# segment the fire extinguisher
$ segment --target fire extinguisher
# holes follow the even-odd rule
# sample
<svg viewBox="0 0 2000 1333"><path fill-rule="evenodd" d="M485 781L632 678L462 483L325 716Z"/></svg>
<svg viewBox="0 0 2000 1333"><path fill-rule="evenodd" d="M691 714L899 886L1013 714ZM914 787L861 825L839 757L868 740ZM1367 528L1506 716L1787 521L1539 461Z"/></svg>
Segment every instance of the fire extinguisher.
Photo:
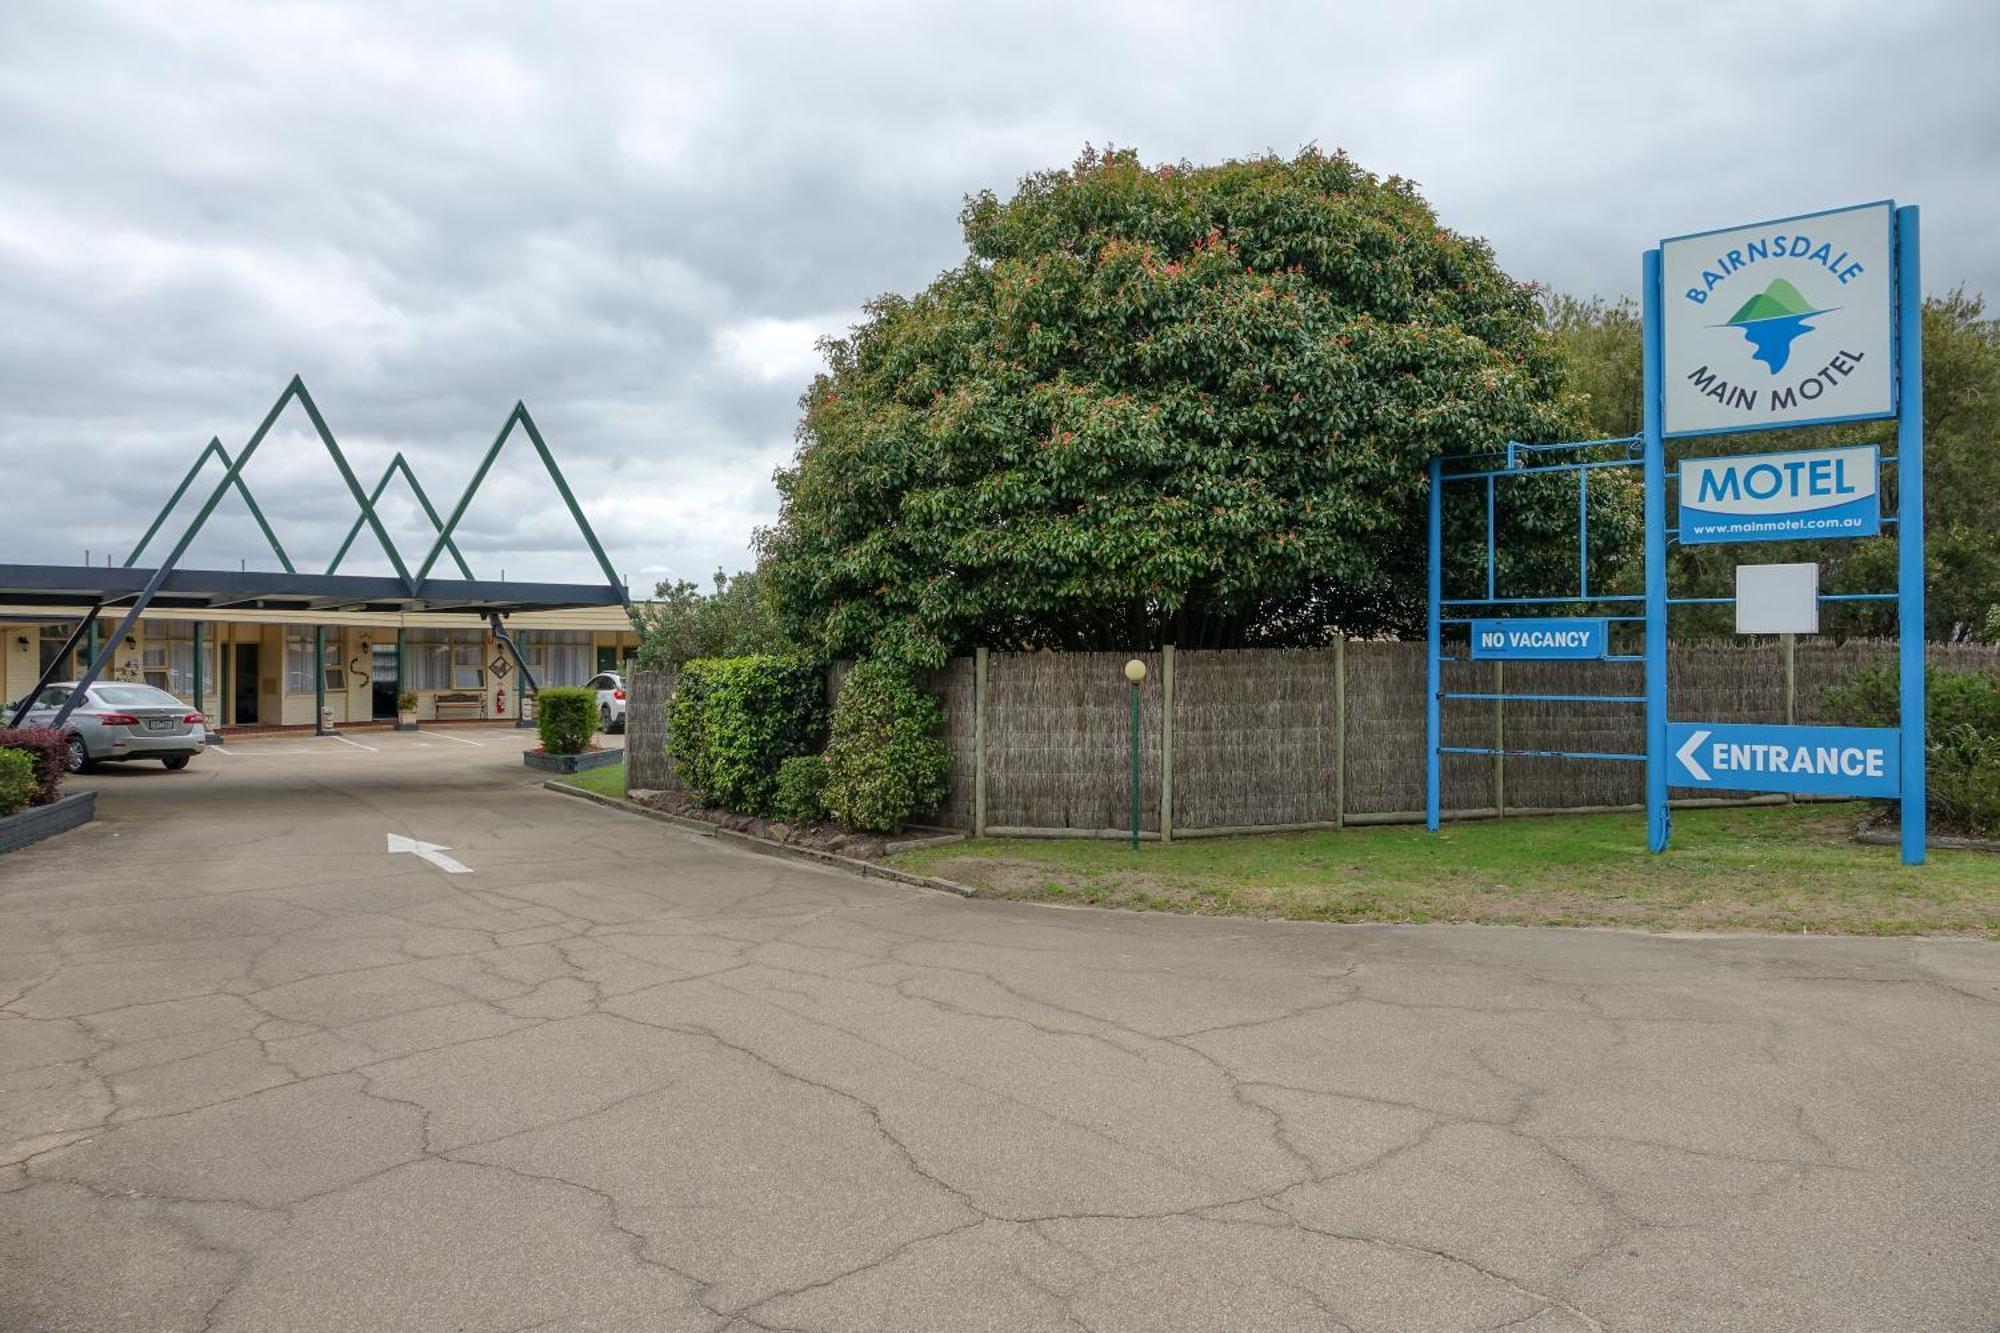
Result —
<svg viewBox="0 0 2000 1333"><path fill-rule="evenodd" d="M506 691L504 685L496 686L494 709L494 716L504 716L506 712Z"/></svg>

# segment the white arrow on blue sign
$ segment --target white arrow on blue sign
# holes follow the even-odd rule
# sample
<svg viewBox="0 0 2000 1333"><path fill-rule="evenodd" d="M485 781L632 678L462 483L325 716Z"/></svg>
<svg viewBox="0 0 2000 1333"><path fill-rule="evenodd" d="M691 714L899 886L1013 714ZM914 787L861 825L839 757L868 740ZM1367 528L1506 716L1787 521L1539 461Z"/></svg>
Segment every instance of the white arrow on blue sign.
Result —
<svg viewBox="0 0 2000 1333"><path fill-rule="evenodd" d="M1894 799L1900 795L1899 729L1683 722L1668 722L1669 785L1688 787Z"/></svg>

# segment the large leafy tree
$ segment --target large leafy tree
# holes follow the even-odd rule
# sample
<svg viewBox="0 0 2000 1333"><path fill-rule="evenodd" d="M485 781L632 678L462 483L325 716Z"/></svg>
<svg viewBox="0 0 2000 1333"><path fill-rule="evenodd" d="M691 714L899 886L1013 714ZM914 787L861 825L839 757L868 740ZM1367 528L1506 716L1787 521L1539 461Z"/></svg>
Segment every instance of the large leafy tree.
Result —
<svg viewBox="0 0 2000 1333"><path fill-rule="evenodd" d="M763 575L795 636L833 654L890 656L929 665L966 646L1120 648L1320 642L1333 633L1408 632L1423 623L1427 459L1524 440L1569 438L1560 366L1529 288L1502 273L1485 243L1444 229L1410 182L1375 177L1342 155L1307 150L1296 157L1146 168L1132 152L1086 153L1071 170L1034 174L1004 203L988 192L969 199L962 216L970 257L915 297L883 296L848 338L823 344L830 368L806 392L794 465L777 473L782 517L759 536ZM1507 485L1507 589L1574 584L1574 487L1530 477ZM1613 481L1591 492L1606 524L1630 512L1630 490Z"/></svg>
<svg viewBox="0 0 2000 1333"><path fill-rule="evenodd" d="M1926 299L1923 308L1927 539L1927 637L1938 640L2000 637L2000 426L2000 324L1986 314L1983 297L1960 289ZM1562 354L1566 375L1594 431L1606 435L1634 434L1641 429L1641 332L1635 306L1554 296L1546 300L1546 318ZM1724 596L1732 592L1735 564L1777 558L1821 563L1823 588L1840 593L1892 591L1897 577L1897 549L1893 528L1876 539L1785 543L1781 548L1729 544L1671 548L1671 587L1678 596ZM1671 442L1671 458L1876 443L1886 456L1895 453L1894 422L1881 421ZM1893 635L1897 629L1893 602L1831 604L1823 610L1822 627L1843 634ZM1676 614L1675 632L1732 632L1732 621L1725 610ZM1897 502L1897 468L1883 468L1884 512L1893 512Z"/></svg>

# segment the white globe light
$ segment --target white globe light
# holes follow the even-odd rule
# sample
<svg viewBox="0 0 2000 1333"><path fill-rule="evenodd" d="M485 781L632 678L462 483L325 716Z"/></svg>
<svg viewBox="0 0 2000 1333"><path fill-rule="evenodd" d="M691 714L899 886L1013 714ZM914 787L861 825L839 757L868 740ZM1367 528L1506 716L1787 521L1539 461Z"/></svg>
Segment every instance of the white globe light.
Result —
<svg viewBox="0 0 2000 1333"><path fill-rule="evenodd" d="M1147 675L1147 667L1142 660L1135 658L1128 661L1124 667L1125 678L1134 685L1141 683Z"/></svg>

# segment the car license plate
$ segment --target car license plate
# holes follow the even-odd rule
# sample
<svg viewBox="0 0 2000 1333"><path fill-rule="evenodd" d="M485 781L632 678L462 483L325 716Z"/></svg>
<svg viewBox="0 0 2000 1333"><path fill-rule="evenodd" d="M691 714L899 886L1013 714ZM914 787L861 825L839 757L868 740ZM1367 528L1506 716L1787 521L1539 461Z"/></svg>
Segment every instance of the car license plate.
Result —
<svg viewBox="0 0 2000 1333"><path fill-rule="evenodd" d="M147 718L144 725L146 730L156 732L167 732L173 730L177 724L174 718Z"/></svg>

